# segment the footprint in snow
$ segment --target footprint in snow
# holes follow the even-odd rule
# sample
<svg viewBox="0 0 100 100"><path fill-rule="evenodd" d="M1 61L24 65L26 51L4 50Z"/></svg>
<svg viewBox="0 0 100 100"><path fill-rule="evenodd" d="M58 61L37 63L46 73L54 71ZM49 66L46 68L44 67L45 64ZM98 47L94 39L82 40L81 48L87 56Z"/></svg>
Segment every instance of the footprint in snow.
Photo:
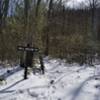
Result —
<svg viewBox="0 0 100 100"><path fill-rule="evenodd" d="M34 92L30 92L28 89L28 94L33 97L37 98L38 96L38 94Z"/></svg>
<svg viewBox="0 0 100 100"><path fill-rule="evenodd" d="M95 86L95 88L100 89L100 84L99 84Z"/></svg>

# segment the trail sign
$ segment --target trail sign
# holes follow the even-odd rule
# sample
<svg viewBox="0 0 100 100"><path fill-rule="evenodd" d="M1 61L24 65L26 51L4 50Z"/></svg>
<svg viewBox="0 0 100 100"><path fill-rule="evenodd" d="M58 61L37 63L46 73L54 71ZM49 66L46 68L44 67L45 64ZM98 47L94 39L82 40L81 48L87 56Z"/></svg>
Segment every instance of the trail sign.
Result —
<svg viewBox="0 0 100 100"><path fill-rule="evenodd" d="M38 52L40 50L38 48L30 47L30 44L27 44L26 48L25 46L18 46L17 49L18 51L22 51L26 53L25 56L24 69L25 67L24 74L24 79L27 79L27 73L28 67L31 67L32 65L32 61L34 52Z"/></svg>
<svg viewBox="0 0 100 100"><path fill-rule="evenodd" d="M25 47L23 46L19 46L16 48L20 51L25 51L38 52L39 50L40 49L33 47L27 47L29 46Z"/></svg>

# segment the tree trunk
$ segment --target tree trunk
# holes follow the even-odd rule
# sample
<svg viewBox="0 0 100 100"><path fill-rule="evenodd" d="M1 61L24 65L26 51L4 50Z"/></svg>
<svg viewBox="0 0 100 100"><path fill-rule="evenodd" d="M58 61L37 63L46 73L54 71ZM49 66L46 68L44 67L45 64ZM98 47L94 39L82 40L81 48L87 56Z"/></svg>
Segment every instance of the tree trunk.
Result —
<svg viewBox="0 0 100 100"><path fill-rule="evenodd" d="M50 19L52 11L53 5L53 0L50 0L49 5L49 9L47 13L47 26L48 32L46 32L46 42L45 55L48 56L49 54L49 31L50 25L49 27L50 23Z"/></svg>

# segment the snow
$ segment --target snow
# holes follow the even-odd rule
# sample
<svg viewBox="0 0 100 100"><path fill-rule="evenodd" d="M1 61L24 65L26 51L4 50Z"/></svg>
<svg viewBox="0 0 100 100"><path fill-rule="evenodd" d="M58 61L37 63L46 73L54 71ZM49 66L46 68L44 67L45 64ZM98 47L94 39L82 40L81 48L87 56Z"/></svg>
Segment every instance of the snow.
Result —
<svg viewBox="0 0 100 100"><path fill-rule="evenodd" d="M23 69L18 66L17 66L13 68L0 68L0 75L4 75L6 79L5 78L6 83L0 85L0 100L100 100L100 81L99 77L100 73L100 65L95 65L95 67L87 66L86 65L80 66L78 64L74 64L70 65L65 62L65 60L45 58L44 61L46 69L45 70L45 75L42 75L38 73L35 76L32 72L28 75L28 79L27 80L23 80L23 73L24 73ZM10 73L7 73L7 70L10 70Z"/></svg>

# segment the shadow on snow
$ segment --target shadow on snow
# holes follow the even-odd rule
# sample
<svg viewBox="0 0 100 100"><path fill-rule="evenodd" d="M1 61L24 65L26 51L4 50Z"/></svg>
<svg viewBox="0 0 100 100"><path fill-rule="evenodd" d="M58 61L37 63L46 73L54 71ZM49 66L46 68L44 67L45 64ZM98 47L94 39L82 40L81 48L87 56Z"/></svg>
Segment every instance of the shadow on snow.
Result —
<svg viewBox="0 0 100 100"><path fill-rule="evenodd" d="M71 95L72 93L73 95L71 99L72 100L77 100L77 98L80 93L82 89L86 83L87 82L95 78L96 77L100 76L99 75L96 75L89 77L84 81L80 84L80 86L73 91L72 91ZM100 100L96 98L95 100Z"/></svg>
<svg viewBox="0 0 100 100"><path fill-rule="evenodd" d="M7 71L1 75L0 76L4 77L5 79L12 75L16 72L18 72L22 70L24 68L18 67L16 68L15 68L11 70L10 69L8 73Z"/></svg>
<svg viewBox="0 0 100 100"><path fill-rule="evenodd" d="M22 79L9 86L1 90L0 89L0 93L7 93L14 92L14 90L7 90L13 87L19 83L23 81L23 79Z"/></svg>

